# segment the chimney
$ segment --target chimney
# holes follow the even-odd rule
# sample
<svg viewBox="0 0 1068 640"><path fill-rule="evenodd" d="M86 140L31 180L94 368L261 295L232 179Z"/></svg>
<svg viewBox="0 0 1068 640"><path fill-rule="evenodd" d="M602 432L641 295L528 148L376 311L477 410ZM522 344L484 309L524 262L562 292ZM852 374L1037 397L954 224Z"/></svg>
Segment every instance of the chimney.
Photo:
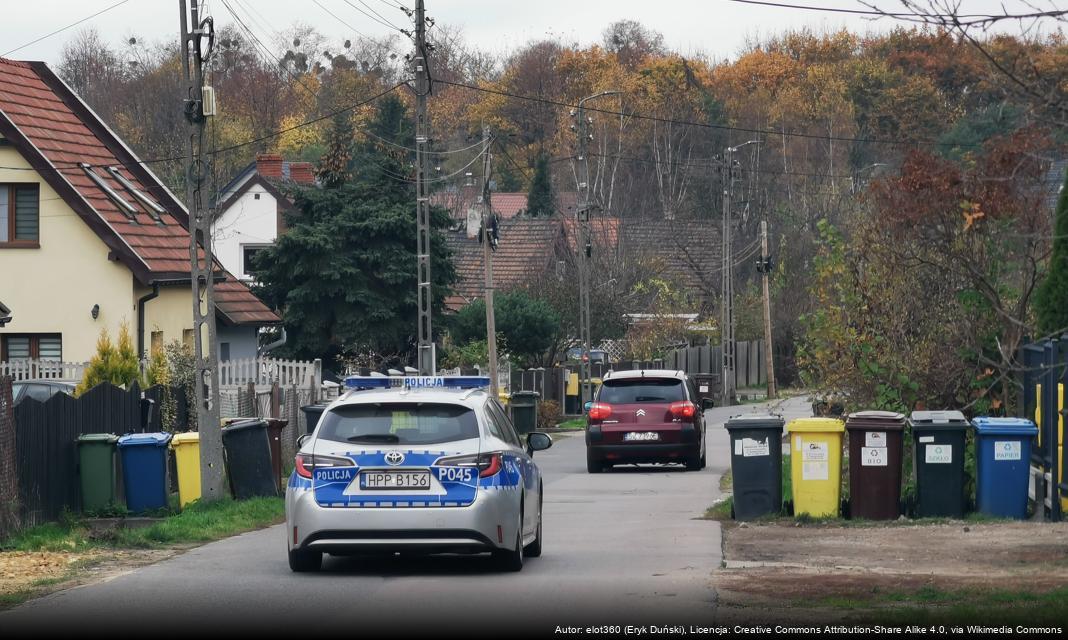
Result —
<svg viewBox="0 0 1068 640"><path fill-rule="evenodd" d="M281 180L283 177L283 159L281 155L275 154L260 154L256 156L256 170L262 176L269 179Z"/></svg>
<svg viewBox="0 0 1068 640"><path fill-rule="evenodd" d="M297 184L306 185L315 185L315 177L312 163L308 162L291 162L289 168L290 179Z"/></svg>

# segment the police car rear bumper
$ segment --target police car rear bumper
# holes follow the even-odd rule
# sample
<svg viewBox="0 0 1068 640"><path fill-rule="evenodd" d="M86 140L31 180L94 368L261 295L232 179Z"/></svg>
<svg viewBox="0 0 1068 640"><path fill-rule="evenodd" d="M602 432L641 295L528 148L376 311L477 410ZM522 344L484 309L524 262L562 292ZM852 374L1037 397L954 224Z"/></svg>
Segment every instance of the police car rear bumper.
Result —
<svg viewBox="0 0 1068 640"><path fill-rule="evenodd" d="M515 542L519 508L519 494L514 492L480 490L472 504L462 507L323 507L318 504L311 490L290 493L287 497L287 541L290 549L299 548L315 549L330 553L389 550L413 550L433 552L475 553L500 548L509 548Z"/></svg>

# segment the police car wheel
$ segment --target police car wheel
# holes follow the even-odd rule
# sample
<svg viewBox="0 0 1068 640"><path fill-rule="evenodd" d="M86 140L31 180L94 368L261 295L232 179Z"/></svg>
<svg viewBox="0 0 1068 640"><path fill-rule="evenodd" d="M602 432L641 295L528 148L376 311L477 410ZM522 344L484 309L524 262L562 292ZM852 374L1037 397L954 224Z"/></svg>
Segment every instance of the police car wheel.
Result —
<svg viewBox="0 0 1068 640"><path fill-rule="evenodd" d="M322 552L298 549L288 551L289 566L293 572L316 572L320 570L322 565Z"/></svg>
<svg viewBox="0 0 1068 640"><path fill-rule="evenodd" d="M522 523L522 518L520 518L514 549L510 550L496 550L492 553L499 568L504 571L515 572L521 571L523 567Z"/></svg>
<svg viewBox="0 0 1068 640"><path fill-rule="evenodd" d="M526 557L540 557L542 553L542 500L540 497L539 501L538 522L535 540L523 550Z"/></svg>
<svg viewBox="0 0 1068 640"><path fill-rule="evenodd" d="M706 454L703 450L700 461L700 468L703 469L707 467L707 459Z"/></svg>

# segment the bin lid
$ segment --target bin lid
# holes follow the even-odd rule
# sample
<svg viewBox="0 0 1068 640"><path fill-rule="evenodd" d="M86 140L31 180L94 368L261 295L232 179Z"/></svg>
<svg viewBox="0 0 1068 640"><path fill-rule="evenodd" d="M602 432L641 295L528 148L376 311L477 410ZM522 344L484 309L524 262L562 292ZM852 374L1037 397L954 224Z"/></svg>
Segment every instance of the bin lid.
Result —
<svg viewBox="0 0 1068 640"><path fill-rule="evenodd" d="M1038 428L1031 420L1016 418L978 417L971 421L978 435L1010 435L1032 437L1038 435Z"/></svg>
<svg viewBox="0 0 1068 640"><path fill-rule="evenodd" d="M849 414L845 426L848 430L870 430L893 431L904 430L905 416L899 413L886 411L873 411L856 412Z"/></svg>
<svg viewBox="0 0 1068 640"><path fill-rule="evenodd" d="M157 432L155 433L129 434L118 438L117 445L119 448L136 446L155 446L160 447L168 444L172 436L168 433Z"/></svg>
<svg viewBox="0 0 1068 640"><path fill-rule="evenodd" d="M174 434L174 435L171 441L171 446L175 447L188 444L199 444L199 432L185 432Z"/></svg>
<svg viewBox="0 0 1068 640"><path fill-rule="evenodd" d="M90 434L83 434L76 439L79 444L85 443L104 444L115 444L119 438L117 435L108 433L92 433Z"/></svg>
<svg viewBox="0 0 1068 640"><path fill-rule="evenodd" d="M265 429L267 425L266 420L260 419L251 419L239 422L235 422L222 428L224 433L232 433L245 430L256 429Z"/></svg>
<svg viewBox="0 0 1068 640"><path fill-rule="evenodd" d="M969 423L960 411L950 411L945 410L941 411L913 411L909 421L914 428L929 429L957 429L969 427Z"/></svg>
<svg viewBox="0 0 1068 640"><path fill-rule="evenodd" d="M529 398L540 397L540 393L535 391L516 391L511 393L512 398Z"/></svg>
<svg viewBox="0 0 1068 640"><path fill-rule="evenodd" d="M766 414L750 414L734 416L728 419L724 426L728 431L734 429L765 429L774 430L781 432L784 426L784 421L782 417L778 415Z"/></svg>
<svg viewBox="0 0 1068 640"><path fill-rule="evenodd" d="M833 418L813 417L808 418L800 418L792 420L786 427L788 432L809 432L832 433L839 433L844 431L844 423L839 419Z"/></svg>

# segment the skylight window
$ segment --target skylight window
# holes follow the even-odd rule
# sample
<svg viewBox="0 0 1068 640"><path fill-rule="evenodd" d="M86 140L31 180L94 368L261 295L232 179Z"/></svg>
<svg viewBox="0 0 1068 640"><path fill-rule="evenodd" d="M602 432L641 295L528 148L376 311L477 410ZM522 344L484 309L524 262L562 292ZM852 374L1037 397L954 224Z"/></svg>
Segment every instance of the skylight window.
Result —
<svg viewBox="0 0 1068 640"><path fill-rule="evenodd" d="M80 166L86 174L130 220L136 222L136 217L137 209L112 188L103 178L94 171L92 166L86 163L81 163Z"/></svg>
<svg viewBox="0 0 1068 640"><path fill-rule="evenodd" d="M162 215L165 211L163 207L154 201L141 191L136 188L120 171L119 167L107 167L107 172L118 182L137 200L145 207L151 217L157 222L163 224Z"/></svg>

